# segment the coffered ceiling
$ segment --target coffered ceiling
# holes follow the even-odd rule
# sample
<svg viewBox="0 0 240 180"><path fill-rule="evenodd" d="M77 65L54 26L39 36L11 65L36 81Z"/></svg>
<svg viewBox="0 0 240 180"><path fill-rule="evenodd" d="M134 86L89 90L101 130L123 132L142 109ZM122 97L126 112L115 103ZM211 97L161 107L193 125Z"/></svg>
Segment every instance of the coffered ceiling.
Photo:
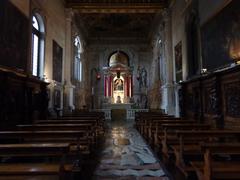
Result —
<svg viewBox="0 0 240 180"><path fill-rule="evenodd" d="M72 8L77 9L81 13L155 13L159 11L161 9L166 7L167 5L167 0L65 0L66 2L66 6Z"/></svg>
<svg viewBox="0 0 240 180"><path fill-rule="evenodd" d="M156 14L160 13L163 9L167 7L168 1L166 0L65 0L66 4L66 7L74 9L75 14L74 18L80 30L84 30L89 38L104 37L109 37L142 38L147 38L149 35L153 25Z"/></svg>
<svg viewBox="0 0 240 180"><path fill-rule="evenodd" d="M153 18L154 20L154 14L117 14L113 13L115 14L76 14L75 19L77 23L81 29L85 29L91 37L100 37L98 36L105 37L144 37L148 36L149 32L150 27L151 29Z"/></svg>

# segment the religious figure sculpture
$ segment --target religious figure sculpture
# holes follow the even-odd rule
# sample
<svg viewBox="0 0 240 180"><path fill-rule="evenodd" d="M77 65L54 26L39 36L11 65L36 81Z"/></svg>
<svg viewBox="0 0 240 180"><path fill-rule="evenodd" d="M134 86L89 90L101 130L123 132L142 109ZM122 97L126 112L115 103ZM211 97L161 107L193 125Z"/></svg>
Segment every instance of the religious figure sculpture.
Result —
<svg viewBox="0 0 240 180"><path fill-rule="evenodd" d="M121 97L119 96L117 96L117 100L116 103L123 103L121 101Z"/></svg>
<svg viewBox="0 0 240 180"><path fill-rule="evenodd" d="M141 74L142 83L143 87L147 87L147 72L145 68L143 68Z"/></svg>
<svg viewBox="0 0 240 180"><path fill-rule="evenodd" d="M123 91L123 80L121 79L116 79L114 82L114 90Z"/></svg>
<svg viewBox="0 0 240 180"><path fill-rule="evenodd" d="M142 89L140 88L145 87L146 89L147 85L147 72L145 68L142 68L140 72L139 83L139 88Z"/></svg>

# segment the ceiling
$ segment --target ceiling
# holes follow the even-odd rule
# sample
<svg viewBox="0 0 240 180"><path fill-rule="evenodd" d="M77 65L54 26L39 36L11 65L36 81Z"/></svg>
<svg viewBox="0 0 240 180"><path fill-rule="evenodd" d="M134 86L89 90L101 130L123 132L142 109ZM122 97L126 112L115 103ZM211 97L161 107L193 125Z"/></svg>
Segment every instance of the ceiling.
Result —
<svg viewBox="0 0 240 180"><path fill-rule="evenodd" d="M150 27L151 27L153 19L155 18L154 14L107 14L103 13L105 14L76 14L75 19L77 23L80 27L80 29L85 28L85 31L87 31L90 37L100 37L98 36L105 37L144 37L148 36Z"/></svg>
<svg viewBox="0 0 240 180"><path fill-rule="evenodd" d="M153 25L155 16L157 14L167 7L168 0L65 0L66 4L66 7L74 9L75 15L75 20L80 29L82 29L89 38L104 37L120 37L143 38L147 38L149 35Z"/></svg>

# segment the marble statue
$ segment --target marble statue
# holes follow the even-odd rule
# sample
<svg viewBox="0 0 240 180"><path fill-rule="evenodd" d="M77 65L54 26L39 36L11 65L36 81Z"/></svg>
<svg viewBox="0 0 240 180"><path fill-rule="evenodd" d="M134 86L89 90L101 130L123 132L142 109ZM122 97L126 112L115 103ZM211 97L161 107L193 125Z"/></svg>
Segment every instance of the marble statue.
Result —
<svg viewBox="0 0 240 180"><path fill-rule="evenodd" d="M117 96L117 100L116 103L123 103L121 101L121 97L119 96Z"/></svg>
<svg viewBox="0 0 240 180"><path fill-rule="evenodd" d="M143 87L147 87L147 72L145 68L142 68L140 72L139 83L139 88L141 89Z"/></svg>

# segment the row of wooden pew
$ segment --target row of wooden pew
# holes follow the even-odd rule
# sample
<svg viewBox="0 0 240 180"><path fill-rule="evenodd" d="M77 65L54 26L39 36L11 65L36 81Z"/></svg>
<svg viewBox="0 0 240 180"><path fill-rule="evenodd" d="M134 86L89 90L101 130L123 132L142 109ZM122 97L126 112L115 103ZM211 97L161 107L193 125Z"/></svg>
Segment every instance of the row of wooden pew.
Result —
<svg viewBox="0 0 240 180"><path fill-rule="evenodd" d="M99 142L103 137L105 128L104 125L104 114L99 112L84 112L74 115L64 116L58 119L40 120L36 121L32 124L20 124L10 129L0 131L0 178L5 180L10 179L18 180L19 179L63 179L87 179L82 171L85 161L92 156L94 152L99 146Z"/></svg>
<svg viewBox="0 0 240 180"><path fill-rule="evenodd" d="M188 178L190 174L194 172L198 179L202 180L223 179L240 179L240 131L223 129L214 129L208 124L201 124L193 120L188 120L154 112L136 113L136 128L154 150L162 155L168 161L174 161L175 166L185 175L186 179Z"/></svg>

